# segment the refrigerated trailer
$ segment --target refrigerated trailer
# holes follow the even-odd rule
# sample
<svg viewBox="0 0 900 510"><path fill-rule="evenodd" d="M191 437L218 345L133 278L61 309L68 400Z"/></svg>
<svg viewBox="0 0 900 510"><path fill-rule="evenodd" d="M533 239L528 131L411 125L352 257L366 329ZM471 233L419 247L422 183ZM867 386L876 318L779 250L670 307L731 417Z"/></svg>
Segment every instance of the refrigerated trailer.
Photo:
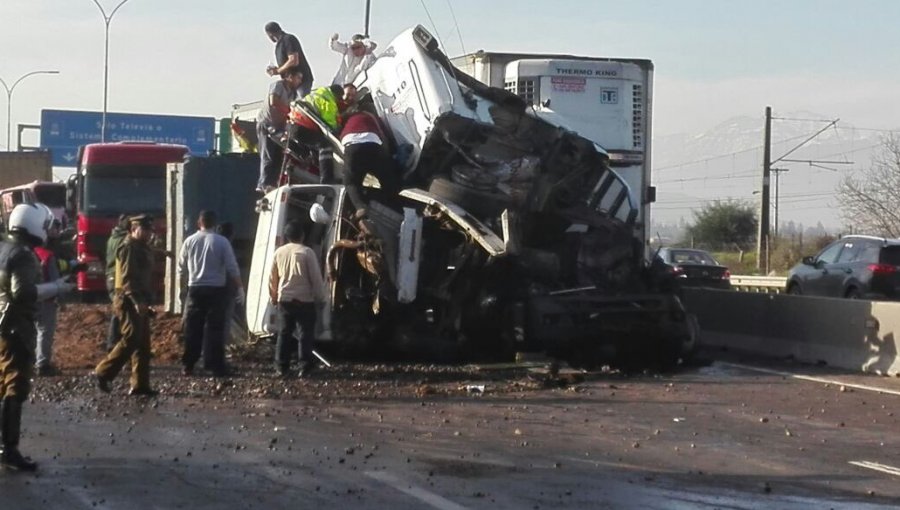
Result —
<svg viewBox="0 0 900 510"><path fill-rule="evenodd" d="M510 53L479 51L450 59L454 66L485 84L512 92L525 101L536 115L552 123L569 129L601 146L609 157L609 164L628 184L640 202L639 213L634 232L647 247L650 205L655 199L655 188L651 186L651 145L652 131L653 63L646 59L613 58L549 54Z"/></svg>

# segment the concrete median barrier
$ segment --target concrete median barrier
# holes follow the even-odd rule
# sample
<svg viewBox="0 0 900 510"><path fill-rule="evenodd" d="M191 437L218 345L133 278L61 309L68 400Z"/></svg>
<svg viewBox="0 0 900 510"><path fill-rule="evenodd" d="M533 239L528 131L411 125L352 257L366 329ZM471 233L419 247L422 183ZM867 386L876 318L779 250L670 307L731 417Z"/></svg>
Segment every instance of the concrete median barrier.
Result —
<svg viewBox="0 0 900 510"><path fill-rule="evenodd" d="M685 304L690 311L697 314L701 329L702 345L717 346L769 356L780 357L792 356L799 361L811 363L825 363L831 366L872 373L900 375L900 359L897 354L900 347L900 303L822 298L776 294L760 294L700 289L685 289Z"/></svg>

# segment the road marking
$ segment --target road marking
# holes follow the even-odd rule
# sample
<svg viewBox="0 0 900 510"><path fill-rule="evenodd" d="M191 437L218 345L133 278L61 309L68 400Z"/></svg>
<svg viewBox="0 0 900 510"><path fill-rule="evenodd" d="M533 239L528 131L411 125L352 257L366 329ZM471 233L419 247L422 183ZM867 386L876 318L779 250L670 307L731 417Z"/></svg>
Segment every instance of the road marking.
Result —
<svg viewBox="0 0 900 510"><path fill-rule="evenodd" d="M386 484L439 510L467 510L467 508L457 504L443 497L428 491L419 487L414 486L385 471L369 471L364 474L374 479Z"/></svg>
<svg viewBox="0 0 900 510"><path fill-rule="evenodd" d="M789 377L801 380L848 387L863 390L876 392L900 396L900 391L865 385L843 382L838 380L816 377L769 369L734 363L716 361L716 363L724 366L786 377Z"/></svg>
<svg viewBox="0 0 900 510"><path fill-rule="evenodd" d="M849 464L856 466L881 472L896 476L900 476L900 468L868 461L849 461Z"/></svg>

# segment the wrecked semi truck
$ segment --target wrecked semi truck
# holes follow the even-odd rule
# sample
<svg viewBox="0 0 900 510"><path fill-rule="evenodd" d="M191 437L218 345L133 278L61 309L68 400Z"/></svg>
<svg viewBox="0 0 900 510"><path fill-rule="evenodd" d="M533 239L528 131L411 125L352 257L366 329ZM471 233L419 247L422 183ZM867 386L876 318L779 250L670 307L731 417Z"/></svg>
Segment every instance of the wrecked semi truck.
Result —
<svg viewBox="0 0 900 510"><path fill-rule="evenodd" d="M398 196L370 202L365 219L358 220L341 184L301 184L282 186L258 202L259 220L248 292L248 325L257 336L275 332L274 307L268 302L268 271L286 221L307 218L306 243L317 252L329 285L328 301L321 310L318 337L351 354L395 352L444 360L503 358L516 351L543 351L579 367L610 363L626 366L668 365L692 353L697 330L675 293L666 288L666 272L649 264L645 253L643 209L649 200L643 167L631 180L642 188L636 191L611 165L611 155L596 142L578 134L546 104L530 103L515 93L480 82L453 66L427 31L420 26L402 33L378 55L377 62L357 79L361 107L374 112L385 125L406 188ZM300 103L296 106L320 126L340 166L342 146L311 109ZM621 155L621 160L647 162L645 146ZM643 133L649 124L649 107L638 120ZM312 164L306 161L297 173L307 172Z"/></svg>

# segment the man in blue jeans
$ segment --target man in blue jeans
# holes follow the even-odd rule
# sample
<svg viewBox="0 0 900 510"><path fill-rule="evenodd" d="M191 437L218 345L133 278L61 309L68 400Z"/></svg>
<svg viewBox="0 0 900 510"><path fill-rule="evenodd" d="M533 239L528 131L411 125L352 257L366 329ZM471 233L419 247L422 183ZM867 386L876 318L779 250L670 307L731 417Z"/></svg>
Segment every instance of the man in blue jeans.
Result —
<svg viewBox="0 0 900 510"><path fill-rule="evenodd" d="M187 300L184 316L184 350L182 361L184 375L192 375L196 363L203 352L204 367L218 377L226 375L224 346L229 294L226 290L226 284L231 281L237 290L236 300L242 302L244 298L241 278L233 250L227 239L215 232L216 216L213 211L201 211L198 221L198 231L185 239L181 252L178 267L181 275L188 275Z"/></svg>
<svg viewBox="0 0 900 510"><path fill-rule="evenodd" d="M290 369L291 355L299 350L300 370L298 375L302 378L308 376L316 366L312 352L315 338L316 314L315 302L324 301L324 286L321 269L314 251L303 244L304 236L303 225L298 221L291 221L285 226L284 235L287 243L276 249L270 275L269 289L271 303L277 306L279 322L275 362L281 376L288 378L291 374ZM301 331L298 345L293 333L298 325Z"/></svg>

